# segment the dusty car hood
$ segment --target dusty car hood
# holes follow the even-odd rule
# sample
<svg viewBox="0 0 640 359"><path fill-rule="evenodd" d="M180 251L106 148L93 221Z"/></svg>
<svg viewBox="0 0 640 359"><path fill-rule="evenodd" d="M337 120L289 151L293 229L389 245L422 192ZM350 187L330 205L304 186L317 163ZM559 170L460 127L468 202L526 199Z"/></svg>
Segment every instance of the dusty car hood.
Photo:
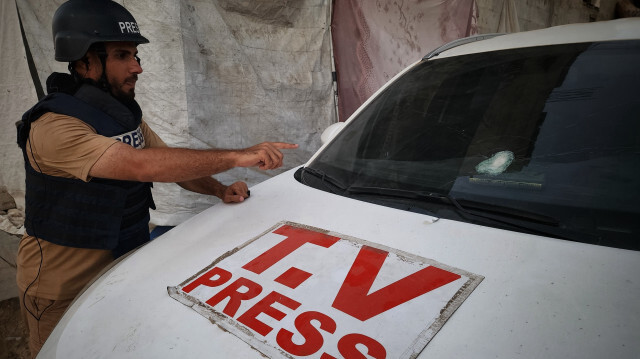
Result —
<svg viewBox="0 0 640 359"><path fill-rule="evenodd" d="M102 276L72 305L43 348L39 358L97 358L230 357L262 357L260 352L235 335L169 295L167 288L181 285L236 249L283 223L293 223L343 235L455 268L480 278L477 284L421 352L419 358L558 357L569 358L600 357L631 358L640 355L640 342L636 339L640 329L640 253L530 235L431 217L384 207L329 194L300 184L294 179L292 170L251 188L251 199L239 204L214 206L173 229L124 259ZM400 322L389 323L389 331L397 330L413 319L405 316Z"/></svg>

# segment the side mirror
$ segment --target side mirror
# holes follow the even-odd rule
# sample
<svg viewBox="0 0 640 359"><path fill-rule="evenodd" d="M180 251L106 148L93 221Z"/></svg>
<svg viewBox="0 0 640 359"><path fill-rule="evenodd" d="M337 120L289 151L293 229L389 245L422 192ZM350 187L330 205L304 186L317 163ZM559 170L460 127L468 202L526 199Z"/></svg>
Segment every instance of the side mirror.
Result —
<svg viewBox="0 0 640 359"><path fill-rule="evenodd" d="M321 141L323 145L325 144L335 137L337 133L339 133L344 126L345 126L345 122L338 122L331 125L325 129L321 135Z"/></svg>

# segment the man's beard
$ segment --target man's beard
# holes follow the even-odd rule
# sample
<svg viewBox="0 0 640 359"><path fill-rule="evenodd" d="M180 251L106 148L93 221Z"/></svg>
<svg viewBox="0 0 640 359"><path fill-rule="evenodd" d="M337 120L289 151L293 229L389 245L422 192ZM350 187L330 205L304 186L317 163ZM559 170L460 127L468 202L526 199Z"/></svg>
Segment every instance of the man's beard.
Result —
<svg viewBox="0 0 640 359"><path fill-rule="evenodd" d="M111 92L112 96L121 102L125 104L129 102L134 101L135 95L135 89L133 88L128 91L121 90L124 84L128 81L133 79L137 80L137 76L136 75L124 80L122 85L118 86L113 86L115 85L110 84Z"/></svg>

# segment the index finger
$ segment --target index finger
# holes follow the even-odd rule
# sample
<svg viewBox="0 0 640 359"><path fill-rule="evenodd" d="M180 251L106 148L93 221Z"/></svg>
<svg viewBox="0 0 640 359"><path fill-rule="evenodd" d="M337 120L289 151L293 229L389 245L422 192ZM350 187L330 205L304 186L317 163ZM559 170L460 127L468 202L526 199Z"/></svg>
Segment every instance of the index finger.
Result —
<svg viewBox="0 0 640 359"><path fill-rule="evenodd" d="M297 144L288 143L280 142L270 142L270 144L279 149L292 149L297 148L300 146Z"/></svg>

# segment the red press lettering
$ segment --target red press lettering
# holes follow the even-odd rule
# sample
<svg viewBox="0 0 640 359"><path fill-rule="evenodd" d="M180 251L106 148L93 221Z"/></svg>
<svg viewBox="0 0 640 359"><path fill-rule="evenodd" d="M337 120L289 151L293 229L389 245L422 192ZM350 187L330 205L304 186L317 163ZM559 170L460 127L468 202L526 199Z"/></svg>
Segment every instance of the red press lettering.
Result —
<svg viewBox="0 0 640 359"><path fill-rule="evenodd" d="M233 318L240 306L242 301L252 299L259 295L263 288L258 284L250 280L243 277L239 278L205 302L212 307L213 307L228 297L229 301L223 310L224 313ZM240 289L245 287L246 291L241 292Z"/></svg>
<svg viewBox="0 0 640 359"><path fill-rule="evenodd" d="M185 293L189 293L198 286L203 285L209 287L214 287L219 286L225 283L232 277L231 273L223 269L216 267L214 267L199 277L191 283L182 289ZM217 277L214 279L212 278Z"/></svg>
<svg viewBox="0 0 640 359"><path fill-rule="evenodd" d="M344 358L355 359L366 359L367 357L360 352L356 347L357 343L366 346L368 356L377 359L382 359L386 358L386 349L379 342L367 336L360 334L348 334L339 340L338 345L338 349L340 353Z"/></svg>
<svg viewBox="0 0 640 359"><path fill-rule="evenodd" d="M460 278L457 274L432 266L426 267L414 273L372 293L368 294L389 252L366 246L363 246L359 252L339 291L332 305L335 308L359 320L364 321L408 301Z"/></svg>
<svg viewBox="0 0 640 359"><path fill-rule="evenodd" d="M328 248L340 239L336 237L301 228L293 227L288 225L284 225L273 232L287 237L287 238L263 253L242 267L257 274L260 274L273 265L284 258L303 245L309 243L326 248Z"/></svg>
<svg viewBox="0 0 640 359"><path fill-rule="evenodd" d="M292 342L293 333L283 328L277 333L276 340L279 346L290 354L298 356L307 356L315 353L322 348L324 342L322 334L310 322L314 320L319 322L319 328L326 332L333 334L336 329L336 324L333 319L319 312L313 311L309 311L301 314L296 318L294 324L299 333L305 338L305 342L301 344L296 344Z"/></svg>
<svg viewBox="0 0 640 359"><path fill-rule="evenodd" d="M263 336L266 336L273 328L269 326L257 319L258 314L263 313L279 321L283 319L286 315L285 313L271 306L273 304L277 302L293 310L297 309L302 304L281 294L276 292L271 292L236 319Z"/></svg>
<svg viewBox="0 0 640 359"><path fill-rule="evenodd" d="M312 274L308 272L302 270L295 267L292 267L286 271L281 275L274 280L276 282L284 285L290 288L294 289L296 288L310 277Z"/></svg>

